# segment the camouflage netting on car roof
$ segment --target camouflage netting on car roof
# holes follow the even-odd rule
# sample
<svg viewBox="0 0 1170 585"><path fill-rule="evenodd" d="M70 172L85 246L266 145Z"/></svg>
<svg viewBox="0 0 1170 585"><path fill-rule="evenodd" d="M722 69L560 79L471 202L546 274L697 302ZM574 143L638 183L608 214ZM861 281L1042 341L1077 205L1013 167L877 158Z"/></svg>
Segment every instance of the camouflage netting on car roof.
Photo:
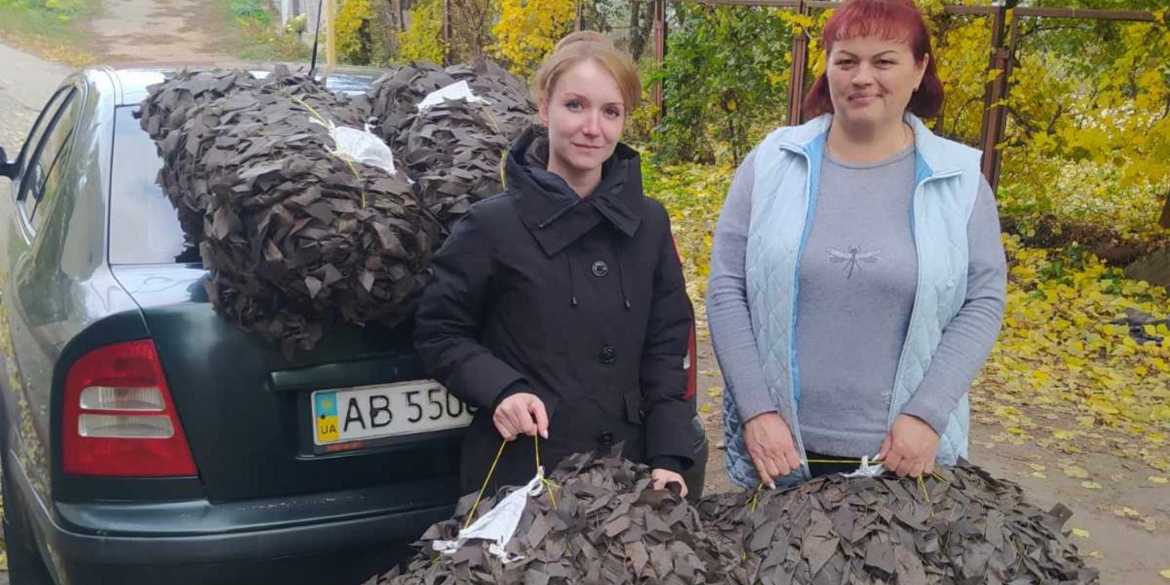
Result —
<svg viewBox="0 0 1170 585"><path fill-rule="evenodd" d="M533 123L537 112L536 105L532 102L529 90L521 78L511 74L494 62L484 61L471 65L462 64L449 67L444 71L457 81L466 81L477 96L484 97L487 101L486 106L499 130L509 142L514 140Z"/></svg>
<svg viewBox="0 0 1170 585"><path fill-rule="evenodd" d="M471 506L475 493L460 501L455 518L432 526L422 538L423 551L402 572L398 569L366 581L366 585L451 585L462 584L547 585L632 583L691 584L738 583L740 551L725 545L722 549L704 530L696 509L672 491L652 490L649 469L620 458L617 451L607 454L579 454L566 459L549 479L561 488L554 488L555 506L546 491L529 499L515 536L504 550L524 558L505 564L488 552L488 545L476 541L447 556L432 551L432 541L455 539ZM506 494L502 490L498 498L485 498L478 510L486 513Z"/></svg>
<svg viewBox="0 0 1170 585"><path fill-rule="evenodd" d="M409 130L418 112L417 105L430 93L456 82L441 66L424 62L402 65L393 65L379 78L372 85L365 95L356 97L354 101L362 106L368 113L371 132L378 135L389 145L398 160L404 156Z"/></svg>
<svg viewBox="0 0 1170 585"><path fill-rule="evenodd" d="M152 88L141 123L155 136L164 157L161 183L181 215L187 235L199 242L204 265L213 272L206 288L217 311L224 317L279 343L285 353L314 347L325 324L379 321L392 324L408 314L427 280L433 244L441 228L432 215L419 206L403 173L391 174L379 167L355 162L339 153L330 125L360 127L365 114L343 96L334 94L312 79L279 70L264 80L248 80L248 73L182 74ZM200 211L202 224L197 234L189 225Z"/></svg>
<svg viewBox="0 0 1170 585"><path fill-rule="evenodd" d="M445 69L426 63L401 66L382 76L361 101L369 110L374 130L390 145L396 157L404 163L411 177L419 183L418 190L421 201L448 227L465 213L470 204L502 191L502 162L512 141L531 125L537 110L523 81L492 62L482 62L475 65L457 65ZM449 100L421 111L416 107L429 93L464 80L481 102Z"/></svg>
<svg viewBox="0 0 1170 585"><path fill-rule="evenodd" d="M1097 584L1097 571L1086 567L1075 547L1060 530L1072 513L1060 505L1047 513L1027 503L1018 484L995 479L982 470L965 462L954 468L943 469L920 485L913 480L888 477L847 479L840 475L824 477L789 490L762 490L753 506L753 492L707 497L699 506L709 531L743 551L744 567L752 584L912 584Z"/></svg>
<svg viewBox="0 0 1170 585"><path fill-rule="evenodd" d="M503 189L501 176L503 160L511 143L498 130L482 105L454 99L434 106L417 116L410 130L405 162L411 176L417 180L420 199L444 225L449 227L466 212L472 203L500 193Z"/></svg>
<svg viewBox="0 0 1170 585"><path fill-rule="evenodd" d="M454 65L445 69L438 65L422 62L393 66L375 82L366 95L355 98L355 104L368 113L372 132L383 138L398 158L404 158L410 130L419 112L417 105L429 94L460 81L466 81L474 93L485 100L487 107L507 142L515 139L531 123L536 110L523 80L509 73L492 61L482 61L472 65Z"/></svg>
<svg viewBox="0 0 1170 585"><path fill-rule="evenodd" d="M247 71L183 71L150 88L141 110L141 124L156 143L164 163L158 179L176 212L188 242L199 247L205 266L214 271L206 288L219 314L280 344L285 353L313 347L328 323L396 322L413 311L413 303L428 279L431 255L444 233L472 203L502 191L500 169L510 141L526 129L536 111L523 82L494 63L441 67L425 64L397 67L380 78L366 94L353 100L328 90L320 82L282 67L260 80ZM338 153L330 125L361 129L372 119L374 131L395 153L395 175ZM419 112L417 106L428 94L462 80L485 102L447 101Z"/></svg>
<svg viewBox="0 0 1170 585"><path fill-rule="evenodd" d="M298 97L310 105L333 111L341 116L339 124L359 127L365 115L359 108L347 108L348 100L325 89L305 76L291 74L287 67L276 67L275 75L259 80L250 72L239 70L184 70L167 78L164 82L150 87L148 96L142 103L139 115L141 126L157 144L164 163L159 172L158 181L164 192L176 208L181 226L191 245L198 245L202 238L204 213L209 195L207 175L202 165L206 153L196 150L206 135L215 131L215 120L197 116L200 106L240 91L255 92L275 84L283 94Z"/></svg>

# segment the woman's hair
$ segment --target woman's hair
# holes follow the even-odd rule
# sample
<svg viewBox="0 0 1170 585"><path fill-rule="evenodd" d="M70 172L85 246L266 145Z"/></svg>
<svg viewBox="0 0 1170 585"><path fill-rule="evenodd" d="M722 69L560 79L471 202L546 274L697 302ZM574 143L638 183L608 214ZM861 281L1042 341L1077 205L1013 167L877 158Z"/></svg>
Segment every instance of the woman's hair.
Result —
<svg viewBox="0 0 1170 585"><path fill-rule="evenodd" d="M603 34L592 31L582 31L569 34L560 41L535 74L533 90L535 99L539 102L541 98L551 95L557 81L563 73L579 63L588 60L593 60L611 75L617 83L623 99L626 115L636 109L641 99L641 83L636 65L628 53L615 47L612 41Z"/></svg>
<svg viewBox="0 0 1170 585"><path fill-rule="evenodd" d="M830 55L836 41L869 36L878 36L884 39L904 41L909 45L915 61L920 64L931 51L931 38L923 16L912 0L849 0L827 20L823 33L823 42L826 56ZM933 118L937 116L943 101L943 86L936 71L935 58L928 61L920 87L913 93L907 109L921 118ZM823 73L815 82L804 98L803 107L806 116L811 117L834 111L830 95L827 76Z"/></svg>

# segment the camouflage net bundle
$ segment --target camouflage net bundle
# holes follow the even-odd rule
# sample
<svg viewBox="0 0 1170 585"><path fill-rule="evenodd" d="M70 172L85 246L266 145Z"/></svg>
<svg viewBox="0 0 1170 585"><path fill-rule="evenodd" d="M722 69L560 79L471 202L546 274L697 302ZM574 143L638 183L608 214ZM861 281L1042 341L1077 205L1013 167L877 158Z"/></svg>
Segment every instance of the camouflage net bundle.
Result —
<svg viewBox="0 0 1170 585"><path fill-rule="evenodd" d="M164 169L164 187L170 194L174 177L184 177L194 189L186 196L196 201L189 210L203 209L201 257L213 274L206 286L213 304L222 316L281 344L282 352L313 348L326 323L395 322L408 314L427 280L432 247L440 228L432 215L418 205L403 174L392 175L379 167L354 162L334 152L337 145L327 123L359 128L362 115L343 97L332 94L314 80L281 72L212 101L189 108L183 126L172 130L160 145L165 155L178 148L188 154L168 159ZM154 87L150 99L184 90L171 87L171 83L190 84L193 76L183 76Z"/></svg>
<svg viewBox="0 0 1170 585"><path fill-rule="evenodd" d="M472 494L460 501L455 518L432 526L422 538L424 549L401 574L398 568L367 581L365 585L451 585L464 584L547 585L632 583L689 584L742 583L742 570L735 567L740 562L739 547L717 548L717 542L705 532L696 509L672 491L652 490L649 468L623 460L617 450L607 455L579 454L566 459L551 476L555 506L547 491L529 499L515 535L504 550L524 558L504 565L480 542L471 542L452 555L439 555L430 548L434 540L454 540L477 494ZM485 498L478 507L483 514L507 494L502 490L497 498Z"/></svg>
<svg viewBox="0 0 1170 585"><path fill-rule="evenodd" d="M531 122L536 109L530 98L524 81L508 72L494 62L483 61L472 65L455 65L446 69L431 63L419 62L393 67L376 81L366 95L357 98L354 104L369 113L372 130L390 146L397 158L405 157L410 130L419 112L417 106L428 94L460 81L466 81L474 93L488 101L487 106L501 132L509 142L517 137Z"/></svg>
<svg viewBox="0 0 1170 585"><path fill-rule="evenodd" d="M964 463L955 468L939 470L937 476L921 483L889 477L850 479L837 475L821 478L792 489L719 495L707 498L699 505L708 529L743 551L744 567L752 584L887 584L910 585L935 584L1097 584L1097 571L1085 566L1076 549L1060 531L1072 512L1060 505L1048 514L1025 502L1019 485L995 479L975 466Z"/></svg>
<svg viewBox="0 0 1170 585"><path fill-rule="evenodd" d="M449 227L468 210L470 204L502 192L502 166L511 142L498 129L484 105L455 100L431 107L417 117L410 130L405 163L411 176L418 182L420 199L443 224Z"/></svg>
<svg viewBox="0 0 1170 585"><path fill-rule="evenodd" d="M380 78L366 96L357 101L370 111L374 129L391 147L397 159L403 161L411 177L419 183L420 200L448 227L465 213L470 204L503 191L501 169L508 147L531 124L536 111L523 81L491 62L482 62L475 65L458 65L443 69L429 63L419 63L398 68ZM474 94L487 101L471 103L461 100L449 100L419 113L417 106L429 93L460 81L466 81Z"/></svg>
<svg viewBox="0 0 1170 585"><path fill-rule="evenodd" d="M408 132L418 112L417 105L430 93L456 82L441 66L424 62L420 62L407 65L393 66L374 83L366 95L357 97L354 101L368 112L371 131L379 136L389 145L397 159L401 159L405 154Z"/></svg>
<svg viewBox="0 0 1170 585"><path fill-rule="evenodd" d="M532 102L528 88L522 79L511 74L494 62L484 61L473 65L455 65L446 69L446 73L457 81L467 81L475 94L489 100L486 106L499 130L510 143L531 125L537 112L536 105Z"/></svg>
<svg viewBox="0 0 1170 585"><path fill-rule="evenodd" d="M156 143L164 162L157 181L177 211L179 222L189 242L197 246L202 239L204 217L209 197L207 174L201 165L207 153L199 150L209 134L216 133L217 120L200 116L201 106L239 92L259 92L263 87L279 86L285 95L298 97L314 107L336 112L339 124L359 127L364 116L358 109L347 108L347 99L327 91L308 77L292 75L285 66L276 67L275 75L262 80L243 70L182 71L160 84L150 87L148 97L143 101L140 112L140 124Z"/></svg>

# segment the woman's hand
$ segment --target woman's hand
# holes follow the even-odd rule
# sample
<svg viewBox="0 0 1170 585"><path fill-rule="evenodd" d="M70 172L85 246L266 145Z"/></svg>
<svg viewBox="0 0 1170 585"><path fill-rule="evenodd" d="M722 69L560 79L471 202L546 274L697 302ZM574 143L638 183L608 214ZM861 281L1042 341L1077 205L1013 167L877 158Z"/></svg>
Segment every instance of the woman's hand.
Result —
<svg viewBox="0 0 1170 585"><path fill-rule="evenodd" d="M674 483L678 483L681 487L680 495L685 498L688 493L687 485L681 475L676 472L661 468L657 468L652 470L651 476L652 480L651 488L657 490L666 489L667 484Z"/></svg>
<svg viewBox="0 0 1170 585"><path fill-rule="evenodd" d="M902 414L898 416L883 442L878 458L882 461L885 468L900 477L916 477L932 474L940 438L930 425L918 418L911 415Z"/></svg>
<svg viewBox="0 0 1170 585"><path fill-rule="evenodd" d="M529 393L518 393L504 399L497 407L493 415L493 422L496 428L506 441L512 441L521 435L535 436L538 432L542 438L548 439L548 418L544 404L536 395Z"/></svg>
<svg viewBox="0 0 1170 585"><path fill-rule="evenodd" d="M774 478L785 476L801 465L800 456L790 429L783 419L776 412L768 412L752 418L744 424L744 435L746 447L761 480L770 488L775 488Z"/></svg>

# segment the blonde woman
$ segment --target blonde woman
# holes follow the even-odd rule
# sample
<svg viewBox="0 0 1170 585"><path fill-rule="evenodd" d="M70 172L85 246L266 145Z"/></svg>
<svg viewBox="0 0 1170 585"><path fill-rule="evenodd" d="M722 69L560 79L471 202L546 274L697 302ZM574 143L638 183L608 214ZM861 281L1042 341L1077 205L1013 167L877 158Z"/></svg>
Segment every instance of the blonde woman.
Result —
<svg viewBox="0 0 1170 585"><path fill-rule="evenodd" d="M417 319L416 345L429 372L459 398L478 410L464 444L461 483L464 494L480 489L501 442L538 434L542 464L549 469L566 455L624 443L624 457L651 465L655 488L676 481L687 492L681 472L692 463L694 407L685 400L686 374L683 367L692 315L665 208L643 195L638 153L619 142L626 122L638 104L641 86L634 62L601 34L583 31L565 37L535 75L534 91L542 123L515 141L506 160L507 191L472 207L435 257L435 280L424 293ZM506 447L488 489L526 483L536 471L532 441Z"/></svg>

